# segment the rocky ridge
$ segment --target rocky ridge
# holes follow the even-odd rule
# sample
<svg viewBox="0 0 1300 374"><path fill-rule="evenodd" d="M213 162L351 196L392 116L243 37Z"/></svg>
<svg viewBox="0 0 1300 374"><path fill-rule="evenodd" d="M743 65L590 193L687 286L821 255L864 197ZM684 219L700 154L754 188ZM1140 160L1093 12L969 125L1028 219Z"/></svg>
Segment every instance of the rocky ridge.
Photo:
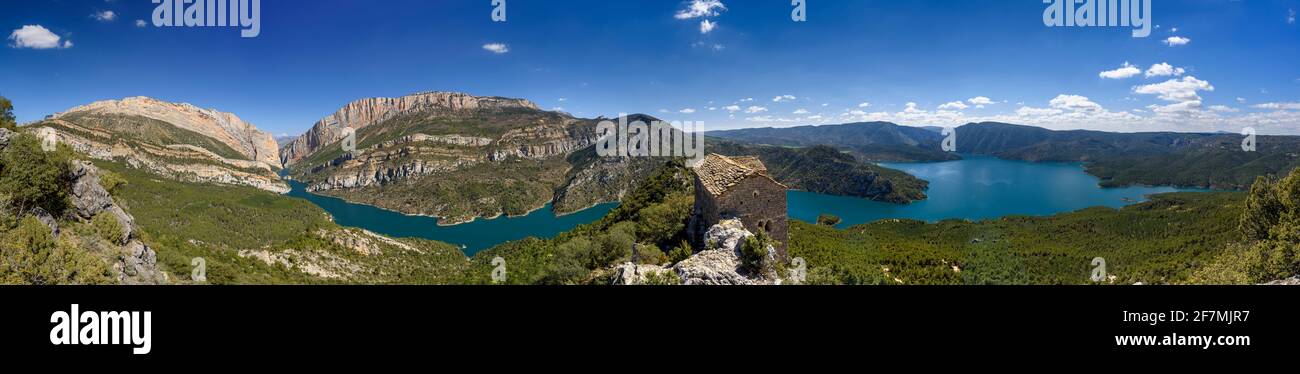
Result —
<svg viewBox="0 0 1300 374"><path fill-rule="evenodd" d="M280 162L286 166L292 165L316 152L326 146L334 143L341 139L343 127L358 130L402 114L420 111L459 111L496 108L522 108L541 110L537 105L527 100L496 97L478 97L463 93L443 92L427 92L394 98L368 98L350 102L336 112L320 120L309 130L284 146L280 151Z"/></svg>

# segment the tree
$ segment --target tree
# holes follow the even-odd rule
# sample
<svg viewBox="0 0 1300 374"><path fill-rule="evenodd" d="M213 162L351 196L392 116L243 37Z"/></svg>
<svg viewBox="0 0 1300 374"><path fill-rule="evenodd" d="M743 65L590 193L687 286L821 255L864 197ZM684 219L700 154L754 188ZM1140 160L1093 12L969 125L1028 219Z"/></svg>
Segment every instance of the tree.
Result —
<svg viewBox="0 0 1300 374"><path fill-rule="evenodd" d="M39 207L57 217L61 215L67 205L67 192L70 188L69 171L69 162L72 158L71 151L65 146L61 146L55 151L47 152L42 149L37 138L27 134L20 134L10 139L10 145L0 155L0 193L7 195L18 216L24 215Z"/></svg>
<svg viewBox="0 0 1300 374"><path fill-rule="evenodd" d="M4 128L13 131L17 131L16 119L13 113L13 107L10 100L0 95L0 128Z"/></svg>

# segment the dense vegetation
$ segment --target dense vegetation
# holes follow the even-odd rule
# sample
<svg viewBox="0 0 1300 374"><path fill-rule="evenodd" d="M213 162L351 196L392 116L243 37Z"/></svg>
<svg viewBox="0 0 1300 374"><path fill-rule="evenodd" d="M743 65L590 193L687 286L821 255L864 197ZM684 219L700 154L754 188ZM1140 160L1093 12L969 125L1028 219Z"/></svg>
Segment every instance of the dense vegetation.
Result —
<svg viewBox="0 0 1300 374"><path fill-rule="evenodd" d="M194 258L204 258L207 283L218 284L347 283L401 283L405 284L454 283L466 261L462 252L449 244L417 239L398 239L400 243L420 251L416 252L374 240L380 250L378 254L366 255L332 240L343 235L366 237L358 230L341 228L332 222L326 212L309 202L247 187L193 183L158 179L147 172L111 162L98 162L97 166L121 176L125 181L116 199L134 215L143 232L143 240L157 252L160 266L178 276L180 281L189 280ZM320 277L304 272L303 268L324 268L332 273L342 273L338 267L349 271L337 277Z"/></svg>
<svg viewBox="0 0 1300 374"><path fill-rule="evenodd" d="M70 188L69 162L75 154L64 145L50 152L43 151L37 137L27 134L10 132L12 122L0 115L1 127L8 137L7 144L0 153L0 284L101 284L114 282L108 261L116 256L117 247L101 239L84 223L73 221L60 221L69 206L67 195ZM61 226L62 234L57 238L47 222ZM8 100L0 99L0 106L7 106Z"/></svg>
<svg viewBox="0 0 1300 374"><path fill-rule="evenodd" d="M1102 257L1113 280L1104 280L1105 284L1160 283L1183 283L1237 238L1236 220L1242 208L1243 193L1220 192L1216 193L1179 193L1156 195L1150 201L1118 209L1098 207L1047 217L1015 216L976 222L953 219L936 223L907 220L884 220L840 230L827 226L791 221L790 256L805 258L809 267L809 282L823 284L1091 284L1092 259Z"/></svg>
<svg viewBox="0 0 1300 374"><path fill-rule="evenodd" d="M960 152L986 154L1013 160L1086 162L1088 172L1101 178L1103 186L1150 185L1166 185L1223 189L1245 189L1253 183L1256 176L1284 174L1300 165L1300 136L1257 136L1255 151L1242 151L1243 137L1235 134L1157 133L1115 133L1079 130L1071 131L1053 131L1040 128L997 123L978 123L959 127L957 144Z"/></svg>
<svg viewBox="0 0 1300 374"><path fill-rule="evenodd" d="M833 195L862 197L873 200L897 203L906 203L927 198L924 192L929 183L901 171L859 161L851 155L828 146L815 146L796 148L743 144L722 140L707 143L709 152L735 156L759 156L773 178L793 189Z"/></svg>
<svg viewBox="0 0 1300 374"><path fill-rule="evenodd" d="M622 203L599 221L579 226L552 239L530 239L502 244L475 254L466 273L466 281L476 284L491 284L492 259L498 256L506 260L508 273L507 284L608 284L610 274L607 269L612 265L631 260L635 243L638 262L645 264L659 264L682 260L694 252L686 242L685 227L694 202L690 171L678 162L668 167L662 168L623 199Z"/></svg>
<svg viewBox="0 0 1300 374"><path fill-rule="evenodd" d="M1221 254L1208 266L1195 274L1192 282L1213 284L1232 283L1261 283L1300 275L1300 168L1284 178L1259 177L1250 190L1238 223L1242 241L1234 244Z"/></svg>

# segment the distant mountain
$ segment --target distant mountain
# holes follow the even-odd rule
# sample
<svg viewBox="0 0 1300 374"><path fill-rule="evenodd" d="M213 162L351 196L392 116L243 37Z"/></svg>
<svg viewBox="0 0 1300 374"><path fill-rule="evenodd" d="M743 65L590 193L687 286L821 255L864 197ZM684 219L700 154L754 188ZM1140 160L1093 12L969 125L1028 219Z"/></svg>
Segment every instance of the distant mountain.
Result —
<svg viewBox="0 0 1300 374"><path fill-rule="evenodd" d="M782 128L758 128L707 132L710 136L748 143L795 147L826 145L848 151L862 159L873 161L934 161L959 159L959 157L942 151L941 144L943 137L940 133L925 128L902 126L886 122L866 122L837 125L805 126Z"/></svg>
<svg viewBox="0 0 1300 374"><path fill-rule="evenodd" d="M279 179L275 172L280 169L278 149L272 136L233 114L186 104L171 103L145 97L133 97L120 100L101 101L69 109L28 126L34 128L47 127L56 130L61 141L70 144L78 151L100 160L118 160L153 173L181 180L245 185L276 192L288 192L288 186Z"/></svg>
<svg viewBox="0 0 1300 374"><path fill-rule="evenodd" d="M1241 149L1243 136L1231 133L1176 133L1172 132L1122 133L1083 130L1057 131L1037 127L993 122L967 124L956 129L957 154L942 152L942 129L909 127L880 122L834 125L749 129L710 132L709 135L749 144L794 147L825 145L849 152L861 159L873 161L937 161L959 159L958 153L993 155L1000 158L1038 162L1084 162L1088 172L1101 178L1103 186L1148 185L1170 185L1188 187L1239 189L1248 187L1256 176L1286 173L1300 165L1300 136L1258 136L1256 151L1246 152Z"/></svg>
<svg viewBox="0 0 1300 374"><path fill-rule="evenodd" d="M277 145L277 149L282 148L286 145L298 138L297 136L289 136L279 136L273 137Z"/></svg>
<svg viewBox="0 0 1300 374"><path fill-rule="evenodd" d="M1055 131L1036 127L999 123L973 123L957 128L957 148L959 152L993 155L1000 158L1029 161L1086 162L1088 172L1101 178L1103 186L1146 185L1170 185L1190 187L1237 189L1247 188L1258 175L1284 174L1300 165L1300 136L1259 136L1256 140L1256 151L1242 151L1243 136L1236 134L1157 132L1145 133L1115 133L1083 130Z"/></svg>

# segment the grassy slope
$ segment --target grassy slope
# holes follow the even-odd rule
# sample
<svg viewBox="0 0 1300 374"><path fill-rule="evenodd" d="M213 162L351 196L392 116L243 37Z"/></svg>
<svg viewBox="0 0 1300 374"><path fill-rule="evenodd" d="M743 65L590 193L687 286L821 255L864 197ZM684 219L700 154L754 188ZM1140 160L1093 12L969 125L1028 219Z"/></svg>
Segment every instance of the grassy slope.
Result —
<svg viewBox="0 0 1300 374"><path fill-rule="evenodd" d="M124 204L142 229L145 242L158 252L160 266L181 278L189 278L192 258L203 257L206 261L208 282L218 284L238 284L333 283L283 266L272 266L258 260L238 256L239 250L266 250L276 253L291 249L327 253L357 264L365 270L356 278L357 283L450 283L459 277L466 258L459 250L449 244L415 239L400 239L404 243L426 251L425 256L389 248L378 256L362 256L351 250L325 241L311 234L319 229L340 230L321 209L304 200L286 197L252 188L165 181L144 172L115 163L97 162L100 167L121 174L128 182L117 194L118 201Z"/></svg>

